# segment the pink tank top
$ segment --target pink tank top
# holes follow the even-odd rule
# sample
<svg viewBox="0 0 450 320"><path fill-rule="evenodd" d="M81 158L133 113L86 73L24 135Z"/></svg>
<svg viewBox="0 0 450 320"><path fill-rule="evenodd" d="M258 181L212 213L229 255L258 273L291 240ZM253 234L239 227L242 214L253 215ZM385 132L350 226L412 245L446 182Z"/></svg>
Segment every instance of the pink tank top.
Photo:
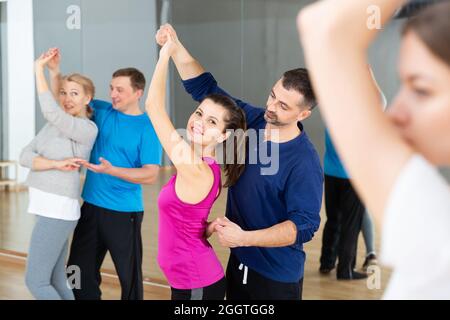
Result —
<svg viewBox="0 0 450 320"><path fill-rule="evenodd" d="M200 202L196 204L187 204L180 200L176 194L175 189L176 173L161 190L158 198L159 216L158 255L158 262L171 287L179 289L192 289L206 287L220 280L224 275L223 268L212 247L204 236L210 211L216 199L221 186L220 166L211 158L202 158L210 167L214 175L213 185L208 195Z"/></svg>

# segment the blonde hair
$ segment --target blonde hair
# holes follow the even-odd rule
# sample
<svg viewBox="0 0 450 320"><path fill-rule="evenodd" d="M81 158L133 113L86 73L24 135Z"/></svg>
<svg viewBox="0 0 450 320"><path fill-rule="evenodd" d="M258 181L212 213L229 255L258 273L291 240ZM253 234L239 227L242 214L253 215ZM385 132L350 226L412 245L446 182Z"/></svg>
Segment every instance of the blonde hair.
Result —
<svg viewBox="0 0 450 320"><path fill-rule="evenodd" d="M95 94L95 87L92 81L88 78L80 74L76 73L72 73L72 74L67 75L62 78L63 81L74 82L82 86L85 94L89 95L91 97L91 101L94 98ZM87 118L91 118L93 114L93 109L88 105L86 105L87 109L86 112Z"/></svg>

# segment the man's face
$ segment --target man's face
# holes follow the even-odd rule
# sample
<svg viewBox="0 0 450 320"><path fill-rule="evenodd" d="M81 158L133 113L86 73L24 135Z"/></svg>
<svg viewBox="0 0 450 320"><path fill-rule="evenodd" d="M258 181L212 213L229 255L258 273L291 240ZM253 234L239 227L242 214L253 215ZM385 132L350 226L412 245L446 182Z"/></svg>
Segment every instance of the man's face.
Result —
<svg viewBox="0 0 450 320"><path fill-rule="evenodd" d="M129 107L137 104L143 93L143 90L135 90L131 85L130 78L125 76L120 76L112 79L110 85L110 96L112 100L113 107L117 110L122 111L126 111Z"/></svg>
<svg viewBox="0 0 450 320"><path fill-rule="evenodd" d="M311 114L311 111L306 107L302 105L304 100L303 95L293 89L289 90L285 89L282 84L282 79L280 79L273 87L266 103L266 111L264 115L265 120L270 124L276 127L284 127L305 119Z"/></svg>

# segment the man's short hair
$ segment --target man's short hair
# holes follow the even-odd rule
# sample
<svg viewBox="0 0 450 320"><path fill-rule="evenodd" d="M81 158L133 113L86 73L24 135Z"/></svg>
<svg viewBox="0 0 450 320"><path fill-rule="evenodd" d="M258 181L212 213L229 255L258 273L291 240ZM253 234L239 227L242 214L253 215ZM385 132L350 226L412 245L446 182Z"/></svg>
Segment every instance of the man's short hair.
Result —
<svg viewBox="0 0 450 320"><path fill-rule="evenodd" d="M317 101L313 90L309 75L308 70L304 68L299 68L287 71L283 74L282 83L283 87L287 90L294 90L301 94L305 98L301 105L310 109L313 109L317 105Z"/></svg>
<svg viewBox="0 0 450 320"><path fill-rule="evenodd" d="M114 78L123 76L124 77L129 77L131 85L132 86L134 90L145 90L145 85L146 81L144 76L142 72L135 68L124 68L115 71L112 76Z"/></svg>

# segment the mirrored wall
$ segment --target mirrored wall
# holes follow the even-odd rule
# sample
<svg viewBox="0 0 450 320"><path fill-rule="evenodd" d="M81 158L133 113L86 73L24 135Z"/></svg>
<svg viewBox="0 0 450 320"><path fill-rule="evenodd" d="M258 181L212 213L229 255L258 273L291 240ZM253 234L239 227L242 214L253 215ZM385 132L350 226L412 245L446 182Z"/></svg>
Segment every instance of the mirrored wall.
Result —
<svg viewBox="0 0 450 320"><path fill-rule="evenodd" d="M5 87L7 82L6 81L7 70L6 69L6 3L0 2L0 160L5 159L5 146L6 140L5 131L6 120L5 113L6 97L5 93L6 93Z"/></svg>
<svg viewBox="0 0 450 320"><path fill-rule="evenodd" d="M130 0L124 1L94 0L35 0L33 5L35 57L50 47L60 47L62 54L62 73L80 72L90 77L96 85L97 98L109 100L109 82L115 69L132 66L142 70L149 82L159 50L154 40L155 33L161 22L171 21L183 43L208 71L212 72L223 88L233 95L256 105L264 107L272 85L279 79L284 71L305 65L299 42L295 21L298 9L313 1L283 0ZM399 28L400 22L396 21L386 28L371 50L373 68L378 81L389 102L399 86L395 68L399 42ZM26 213L27 195L25 191L8 200L8 206L2 205L2 212L9 212L9 218L2 217L2 248L26 253L33 223L32 217ZM145 217L143 229L144 255L144 274L153 279L163 279L156 262L157 220L156 200L160 186L146 186L144 190L145 202ZM168 93L170 113L177 128L184 128L187 120L196 105L185 92L181 84L176 70L172 68ZM324 127L317 108L311 117L303 124L322 157ZM36 103L36 132L44 125L44 120ZM168 170L161 175L160 185L166 181L172 171ZM214 207L214 215L223 214L223 206ZM107 269L114 269L109 256L104 264ZM355 121L350 113L347 120Z"/></svg>

